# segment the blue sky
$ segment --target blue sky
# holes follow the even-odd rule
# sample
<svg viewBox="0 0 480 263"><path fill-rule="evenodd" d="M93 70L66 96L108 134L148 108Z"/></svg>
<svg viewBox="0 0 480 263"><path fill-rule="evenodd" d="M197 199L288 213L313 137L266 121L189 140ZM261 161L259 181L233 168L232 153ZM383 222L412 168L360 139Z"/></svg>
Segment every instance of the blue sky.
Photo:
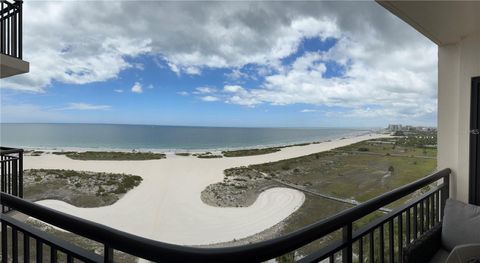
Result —
<svg viewBox="0 0 480 263"><path fill-rule="evenodd" d="M88 7L74 2L26 3L25 12L51 12L53 17L25 20L24 58L31 63L31 73L1 81L1 122L39 122L106 123L218 126L299 127L381 127L391 123L436 126L436 46L373 3L246 3L165 3L139 2L145 9L132 19L136 24L118 21L118 12L129 10L128 2L116 3L117 9L100 4L95 7L106 13L100 24L72 24L72 17L91 17ZM157 21L161 11L176 12L165 21ZM365 10L352 17L343 14L346 10ZM222 14L226 4L230 13ZM324 14L310 11L320 8Z"/></svg>

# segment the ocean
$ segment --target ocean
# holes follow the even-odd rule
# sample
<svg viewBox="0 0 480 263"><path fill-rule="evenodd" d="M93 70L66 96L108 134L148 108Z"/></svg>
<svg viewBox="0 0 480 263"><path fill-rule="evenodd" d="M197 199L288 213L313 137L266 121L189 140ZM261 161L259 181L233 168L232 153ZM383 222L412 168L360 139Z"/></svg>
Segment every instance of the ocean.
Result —
<svg viewBox="0 0 480 263"><path fill-rule="evenodd" d="M5 124L0 124L0 145L8 147L44 149L102 149L172 151L185 150L189 151L202 150L212 150L235 149L283 145L308 142L329 140L365 134L370 131L366 129L332 128L239 128L217 127L198 127L176 126L104 124Z"/></svg>

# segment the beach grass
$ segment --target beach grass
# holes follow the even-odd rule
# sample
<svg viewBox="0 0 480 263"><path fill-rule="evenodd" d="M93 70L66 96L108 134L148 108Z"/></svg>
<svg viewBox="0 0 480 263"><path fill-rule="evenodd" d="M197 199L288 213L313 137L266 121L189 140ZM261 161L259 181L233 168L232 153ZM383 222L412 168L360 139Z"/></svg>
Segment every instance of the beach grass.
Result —
<svg viewBox="0 0 480 263"><path fill-rule="evenodd" d="M272 147L268 148L250 149L237 150L227 151L222 151L222 154L226 157L240 157L247 156L260 155L272 153L277 152L281 150L279 147Z"/></svg>
<svg viewBox="0 0 480 263"><path fill-rule="evenodd" d="M201 154L197 156L197 158L206 159L212 159L219 158L223 158L223 156L222 155L206 154Z"/></svg>
<svg viewBox="0 0 480 263"><path fill-rule="evenodd" d="M55 151L53 152L52 153L52 154L57 155L61 155L74 154L78 152L73 151Z"/></svg>
<svg viewBox="0 0 480 263"><path fill-rule="evenodd" d="M198 158L204 159L208 159L223 158L223 155L214 154L211 152L206 152L202 153L196 153L192 155L195 156Z"/></svg>
<svg viewBox="0 0 480 263"><path fill-rule="evenodd" d="M175 154L175 155L180 156L184 156L184 157L192 155L190 153L182 152L178 152L176 153Z"/></svg>
<svg viewBox="0 0 480 263"><path fill-rule="evenodd" d="M372 142L366 141L333 150L276 162L249 166L250 168L287 182L304 187L311 190L344 198L350 198L362 202L370 199L383 193L401 186L427 175L434 171L436 166L435 149L431 149L424 155L417 156L419 149L411 146L404 147L398 146L376 152L379 146L372 146ZM369 147L368 153L352 150Z"/></svg>
<svg viewBox="0 0 480 263"><path fill-rule="evenodd" d="M49 199L61 200L77 207L97 207L110 205L119 200L121 196L140 184L142 180L141 176L122 174L89 172L68 170L56 169L29 169L24 171L24 195L27 200L34 201Z"/></svg>
<svg viewBox="0 0 480 263"><path fill-rule="evenodd" d="M310 191L340 198L363 202L423 177L435 171L436 167L436 147L425 147L432 142L432 138L424 139L403 137L370 140L364 141L329 151L273 162L228 169L224 171L224 182L210 185L202 193L202 200L211 205L223 207L245 206L251 204L258 194L266 189L279 186L279 182L285 183ZM305 192L306 198L304 203L300 208L281 224L280 230L277 235L285 235L327 217L353 206L353 205L325 199ZM319 241L315 242L298 250L299 254L307 254L319 249L330 241L340 237L340 233L335 232ZM375 212L353 223L355 230L382 215L380 212ZM413 195L410 195L389 205L388 208L393 208L407 201ZM286 255L282 260L290 259L292 255Z"/></svg>
<svg viewBox="0 0 480 263"><path fill-rule="evenodd" d="M292 147L305 146L312 144L317 144L321 142L313 142L311 143L299 143L273 147L263 148L256 148L246 149L236 150L222 151L223 156L228 157L238 157L251 156L268 154L277 152L284 148Z"/></svg>
<svg viewBox="0 0 480 263"><path fill-rule="evenodd" d="M27 150L25 151L24 152L25 155L36 156L40 156L46 152L39 150Z"/></svg>
<svg viewBox="0 0 480 263"><path fill-rule="evenodd" d="M85 152L69 152L64 155L70 158L76 160L110 160L114 161L139 160L148 160L165 159L166 155L162 153L142 152L126 152L104 151L87 151Z"/></svg>

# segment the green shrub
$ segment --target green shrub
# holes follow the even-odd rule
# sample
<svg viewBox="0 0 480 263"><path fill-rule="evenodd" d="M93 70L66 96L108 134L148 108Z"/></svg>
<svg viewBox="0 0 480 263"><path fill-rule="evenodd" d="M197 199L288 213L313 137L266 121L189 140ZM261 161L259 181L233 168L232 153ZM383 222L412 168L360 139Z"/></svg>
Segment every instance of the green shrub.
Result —
<svg viewBox="0 0 480 263"><path fill-rule="evenodd" d="M72 159L79 160L147 160L162 159L166 158L166 155L162 153L142 152L119 152L101 151L95 152L97 151L88 151L84 152L78 152L80 153L75 152L67 153L66 156Z"/></svg>
<svg viewBox="0 0 480 263"><path fill-rule="evenodd" d="M394 172L394 167L393 166L389 166L388 171L392 173Z"/></svg>

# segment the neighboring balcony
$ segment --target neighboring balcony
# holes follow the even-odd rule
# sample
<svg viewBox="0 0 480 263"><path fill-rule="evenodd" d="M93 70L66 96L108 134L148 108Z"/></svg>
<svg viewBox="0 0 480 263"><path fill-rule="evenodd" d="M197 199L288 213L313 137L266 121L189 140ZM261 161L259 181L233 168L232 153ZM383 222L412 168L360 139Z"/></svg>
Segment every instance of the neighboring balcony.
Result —
<svg viewBox="0 0 480 263"><path fill-rule="evenodd" d="M0 78L4 78L21 74L28 73L29 71L29 62L22 60L22 47L23 43L22 36L22 1L17 1L1 0L0 5Z"/></svg>

